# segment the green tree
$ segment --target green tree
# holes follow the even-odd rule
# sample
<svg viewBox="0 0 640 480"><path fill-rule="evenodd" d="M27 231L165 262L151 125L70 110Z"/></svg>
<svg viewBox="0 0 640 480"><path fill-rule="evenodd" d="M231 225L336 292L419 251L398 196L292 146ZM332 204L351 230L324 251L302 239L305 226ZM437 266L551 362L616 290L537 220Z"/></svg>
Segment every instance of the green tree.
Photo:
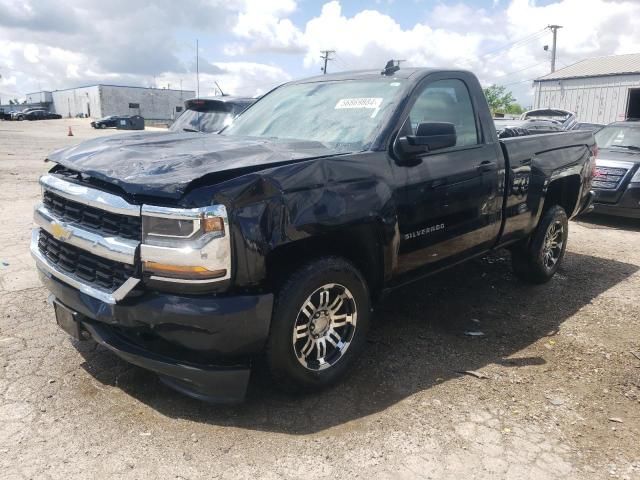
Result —
<svg viewBox="0 0 640 480"><path fill-rule="evenodd" d="M498 111L508 111L515 102L515 99L510 91L507 91L505 87L494 84L484 89L485 96L489 105L490 110L494 113Z"/></svg>
<svg viewBox="0 0 640 480"><path fill-rule="evenodd" d="M506 108L505 113L516 115L518 115L522 114L525 110L522 106L517 103L513 103Z"/></svg>

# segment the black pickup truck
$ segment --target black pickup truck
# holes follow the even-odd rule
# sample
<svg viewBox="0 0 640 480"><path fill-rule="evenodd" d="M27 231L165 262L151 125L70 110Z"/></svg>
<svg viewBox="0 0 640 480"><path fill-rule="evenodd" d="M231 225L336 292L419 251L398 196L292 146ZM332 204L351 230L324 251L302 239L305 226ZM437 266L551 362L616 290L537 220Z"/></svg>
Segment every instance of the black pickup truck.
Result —
<svg viewBox="0 0 640 480"><path fill-rule="evenodd" d="M44 201L36 209L31 249L45 286L50 290L58 324L75 338L95 340L129 362L158 373L165 383L191 396L221 403L243 399L252 361L267 362L275 380L289 390L315 390L337 381L362 350L374 304L389 290L499 247L511 247L515 274L528 281L541 284L553 276L564 255L569 219L587 208L591 201L591 183L595 168L595 143L591 132L569 132L499 140L479 81L466 71L388 68L384 70L326 75L282 85L261 98L221 133L133 134L99 138L52 153L47 159L56 164L41 180Z"/></svg>

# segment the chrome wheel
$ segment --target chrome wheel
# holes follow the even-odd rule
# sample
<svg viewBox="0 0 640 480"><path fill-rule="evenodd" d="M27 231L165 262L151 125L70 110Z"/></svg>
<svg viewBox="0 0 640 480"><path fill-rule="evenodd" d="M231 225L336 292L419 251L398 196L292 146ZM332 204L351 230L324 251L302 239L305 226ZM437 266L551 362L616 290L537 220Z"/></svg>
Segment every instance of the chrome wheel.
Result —
<svg viewBox="0 0 640 480"><path fill-rule="evenodd" d="M355 333L357 317L357 305L351 292L341 284L326 284L315 291L306 299L299 311L294 326L292 338L294 352L301 365L310 370L323 370L332 366L342 358L350 345Z"/></svg>
<svg viewBox="0 0 640 480"><path fill-rule="evenodd" d="M559 220L550 225L546 233L543 246L543 261L546 268L549 269L553 268L559 260L561 255L564 241L564 229L563 225Z"/></svg>

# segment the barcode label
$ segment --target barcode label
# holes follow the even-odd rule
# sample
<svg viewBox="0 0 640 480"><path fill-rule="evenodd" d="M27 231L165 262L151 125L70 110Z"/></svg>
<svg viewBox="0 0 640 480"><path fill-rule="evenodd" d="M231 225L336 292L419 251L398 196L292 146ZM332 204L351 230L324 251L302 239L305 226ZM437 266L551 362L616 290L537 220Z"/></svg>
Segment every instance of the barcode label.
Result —
<svg viewBox="0 0 640 480"><path fill-rule="evenodd" d="M383 100L382 98L345 98L338 101L334 108L337 109L379 109Z"/></svg>

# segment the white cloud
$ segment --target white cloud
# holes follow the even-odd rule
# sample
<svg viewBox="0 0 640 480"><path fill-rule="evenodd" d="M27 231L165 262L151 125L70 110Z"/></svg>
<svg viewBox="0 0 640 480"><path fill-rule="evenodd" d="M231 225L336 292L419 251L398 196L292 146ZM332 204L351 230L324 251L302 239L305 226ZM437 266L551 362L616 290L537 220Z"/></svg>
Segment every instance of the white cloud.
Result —
<svg viewBox="0 0 640 480"><path fill-rule="evenodd" d="M267 51L300 51L300 46L302 42L300 31L289 19L283 18L295 11L297 4L292 0L279 0L266 2L261 0L247 0L243 10L238 13L236 24L233 28L233 33L239 37L251 40L250 50L254 52ZM243 53L247 50L242 46L237 44L226 48L226 53L233 55L238 55Z"/></svg>
<svg viewBox="0 0 640 480"><path fill-rule="evenodd" d="M494 1L492 10L478 9L463 1L456 3L439 3L429 11L423 4L416 4L416 23L405 28L390 15L371 9L361 11L352 16L345 16L340 0L325 2L318 15L304 25L294 26L286 22L286 15L274 13L261 22L255 17L251 28L243 28L239 40L228 47L227 54L242 54L253 51L304 52L303 65L314 74L320 65L319 52L330 48L337 51L336 60L330 64L329 71L362 68L381 68L389 58L406 60L405 65L467 68L476 72L484 84L499 83L507 85L525 103L530 100L530 79L548 73L551 55L541 47L551 43L551 33L543 29L551 22L565 26L559 31L558 52L558 66L568 65L586 57L640 51L640 23L635 21L640 14L640 2L616 0L563 0L540 6L529 0Z"/></svg>
<svg viewBox="0 0 640 480"><path fill-rule="evenodd" d="M39 82L44 88L60 88L101 81L139 85L164 84L178 85L181 79L186 90L195 87L192 59L192 44L184 36L219 39L221 53L216 59L201 55L201 78L208 90L216 79L231 93L250 95L264 91L274 84L296 76L319 73L320 50L333 49L338 51L328 71L367 68L381 68L389 58L406 60L405 66L461 67L475 71L484 84L497 83L507 85L525 105L531 97L530 79L549 72L549 54L541 47L551 43L551 33L543 30L549 22L563 25L558 39L558 67L570 64L587 57L640 51L640 2L636 0L560 0L542 5L532 0L496 0L486 9L477 8L471 0L443 1L438 3L414 1L415 21L399 17L400 3L386 0L370 1L371 7L352 14L345 14L345 1L299 2L292 0L138 0L27 0L22 2L0 0L0 96L17 95L36 90ZM310 19L302 23L294 20L303 15ZM278 64L284 58L288 71Z"/></svg>
<svg viewBox="0 0 640 480"><path fill-rule="evenodd" d="M296 6L295 0L277 0L266 2L258 0L187 0L180 2L169 0L108 0L28 0L21 2L10 0L0 0L0 75L6 77L11 74L16 83L0 82L0 97L23 96L40 88L53 89L106 81L117 83L148 86L164 75L183 79L186 89L194 86L192 45L186 45L180 34L187 32L194 38L230 34L240 14L245 15L247 32L254 36L263 31L265 36L275 35L282 43L294 29L290 20L276 21L275 29L261 27L255 15L273 18L294 13ZM264 72L254 68L244 68L239 61L233 68L238 68L235 76L246 75L246 79L232 80L232 84L242 86L253 81L267 83L271 78L272 67L266 64ZM221 73L212 66L212 59L201 53L201 66L205 74Z"/></svg>
<svg viewBox="0 0 640 480"><path fill-rule="evenodd" d="M275 66L249 62L216 62L215 66L220 68L226 73L218 74L200 74L200 95L205 96L217 94L214 81L218 83L225 93L241 96L254 96L259 95L282 83L291 79L290 75L280 68ZM165 73L157 78L156 86L163 87L168 85L172 88L179 88L182 79L182 88L196 91L196 85L194 75L185 76L173 73Z"/></svg>

